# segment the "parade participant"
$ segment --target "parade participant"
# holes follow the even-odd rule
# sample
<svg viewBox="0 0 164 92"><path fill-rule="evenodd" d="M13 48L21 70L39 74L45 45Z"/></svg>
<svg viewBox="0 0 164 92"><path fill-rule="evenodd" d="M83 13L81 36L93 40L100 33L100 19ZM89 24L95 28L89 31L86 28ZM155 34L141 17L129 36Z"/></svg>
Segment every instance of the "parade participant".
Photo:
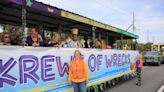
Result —
<svg viewBox="0 0 164 92"><path fill-rule="evenodd" d="M123 50L128 50L129 48L127 44L123 45Z"/></svg>
<svg viewBox="0 0 164 92"><path fill-rule="evenodd" d="M88 69L86 64L84 60L84 59L81 58L81 52L78 50L77 49L74 53L74 59L71 61L70 66L68 78L68 82L71 84L72 83L74 90L74 92L87 92L87 87L86 85L89 81Z"/></svg>
<svg viewBox="0 0 164 92"><path fill-rule="evenodd" d="M142 55L140 54L138 54L136 61L132 64L131 65L131 69L132 71L134 67L135 68L138 81L136 84L137 85L141 86L142 85L141 82L141 71L143 66Z"/></svg>
<svg viewBox="0 0 164 92"><path fill-rule="evenodd" d="M54 47L61 47L61 43L62 39L61 41L61 35L58 33L56 33L54 39L54 41L50 44Z"/></svg>
<svg viewBox="0 0 164 92"><path fill-rule="evenodd" d="M11 38L9 34L5 32L6 33L3 33L1 41L2 41L1 45L12 45L11 42Z"/></svg>
<svg viewBox="0 0 164 92"><path fill-rule="evenodd" d="M78 39L78 29L76 28L74 28L72 29L73 39L70 43L71 47L74 48L80 48L81 46L81 45Z"/></svg>
<svg viewBox="0 0 164 92"><path fill-rule="evenodd" d="M35 47L39 47L39 40L38 35L33 35L32 40L33 41L32 46Z"/></svg>
<svg viewBox="0 0 164 92"><path fill-rule="evenodd" d="M96 42L95 40L94 48L96 48L101 49L102 47L101 42L97 40Z"/></svg>
<svg viewBox="0 0 164 92"><path fill-rule="evenodd" d="M27 40L26 41L28 45L29 46L40 46L40 44L39 43L43 41L42 37L41 36L36 29L37 28L32 28L31 31L31 35L27 37ZM36 41L37 38L38 44L39 45L36 45L36 42L35 45L33 45L34 41Z"/></svg>
<svg viewBox="0 0 164 92"><path fill-rule="evenodd" d="M66 36L63 43L62 42L62 47L71 47L70 43L71 41L71 39L67 36Z"/></svg>

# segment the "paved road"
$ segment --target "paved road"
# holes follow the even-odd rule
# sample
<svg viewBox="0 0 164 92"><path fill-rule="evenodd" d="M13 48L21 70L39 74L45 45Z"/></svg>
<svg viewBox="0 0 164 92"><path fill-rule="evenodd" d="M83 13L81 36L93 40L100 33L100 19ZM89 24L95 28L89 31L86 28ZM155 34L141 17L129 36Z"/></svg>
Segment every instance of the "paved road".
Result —
<svg viewBox="0 0 164 92"><path fill-rule="evenodd" d="M164 64L160 66L148 66L147 68L143 69L142 74L142 84L144 85L140 86L136 86L135 84L136 82L136 78L125 82L119 84L115 86L114 87L107 90L104 92L157 92L158 89L163 85L164 85Z"/></svg>

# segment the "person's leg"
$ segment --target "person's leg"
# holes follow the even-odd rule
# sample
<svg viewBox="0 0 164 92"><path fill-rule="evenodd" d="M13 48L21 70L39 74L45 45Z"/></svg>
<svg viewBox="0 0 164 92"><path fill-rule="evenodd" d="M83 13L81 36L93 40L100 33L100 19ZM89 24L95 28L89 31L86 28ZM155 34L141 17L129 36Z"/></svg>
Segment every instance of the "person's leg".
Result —
<svg viewBox="0 0 164 92"><path fill-rule="evenodd" d="M139 85L141 85L141 70L139 70L138 81Z"/></svg>
<svg viewBox="0 0 164 92"><path fill-rule="evenodd" d="M138 83L137 81L136 85L141 85L141 70L139 69L137 69L136 73L137 71L137 79Z"/></svg>
<svg viewBox="0 0 164 92"><path fill-rule="evenodd" d="M79 83L76 83L72 82L72 87L73 85L74 92L80 92L79 89Z"/></svg>
<svg viewBox="0 0 164 92"><path fill-rule="evenodd" d="M137 68L136 73L137 77L137 81L136 85L138 85L139 79L139 72Z"/></svg>
<svg viewBox="0 0 164 92"><path fill-rule="evenodd" d="M87 88L86 81L85 81L83 82L82 82L79 84L80 92L87 92Z"/></svg>

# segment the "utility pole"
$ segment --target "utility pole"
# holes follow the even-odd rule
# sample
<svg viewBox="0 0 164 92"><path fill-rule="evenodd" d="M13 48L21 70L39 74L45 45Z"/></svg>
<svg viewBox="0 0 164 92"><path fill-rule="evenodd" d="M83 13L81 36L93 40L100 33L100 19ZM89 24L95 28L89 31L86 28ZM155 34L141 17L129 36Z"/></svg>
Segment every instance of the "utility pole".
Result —
<svg viewBox="0 0 164 92"><path fill-rule="evenodd" d="M149 30L147 30L147 44L149 41Z"/></svg>
<svg viewBox="0 0 164 92"><path fill-rule="evenodd" d="M154 43L154 34L153 36L153 45Z"/></svg>
<svg viewBox="0 0 164 92"><path fill-rule="evenodd" d="M135 21L135 16L133 11L133 19L132 24L125 30L128 31L132 26L132 31L134 34L135 28L135 23L134 25Z"/></svg>
<svg viewBox="0 0 164 92"><path fill-rule="evenodd" d="M133 11L133 25L132 23L133 27L133 34L135 30L135 25L134 24L135 20L135 16Z"/></svg>

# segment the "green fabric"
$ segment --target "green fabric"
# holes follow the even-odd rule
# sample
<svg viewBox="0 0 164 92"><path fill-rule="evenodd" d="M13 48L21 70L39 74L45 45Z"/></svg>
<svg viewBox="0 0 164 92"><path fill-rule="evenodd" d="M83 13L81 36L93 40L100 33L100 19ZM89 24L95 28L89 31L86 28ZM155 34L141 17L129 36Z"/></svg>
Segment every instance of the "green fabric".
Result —
<svg viewBox="0 0 164 92"><path fill-rule="evenodd" d="M31 7L32 3L32 0L26 0L26 6L27 6Z"/></svg>
<svg viewBox="0 0 164 92"><path fill-rule="evenodd" d="M99 86L95 85L93 87L95 92L99 92L98 87Z"/></svg>
<svg viewBox="0 0 164 92"><path fill-rule="evenodd" d="M90 89L92 88L88 87L87 90L87 92L91 92Z"/></svg>
<svg viewBox="0 0 164 92"><path fill-rule="evenodd" d="M103 83L102 83L99 85L100 87L101 92L103 89Z"/></svg>
<svg viewBox="0 0 164 92"><path fill-rule="evenodd" d="M104 89L108 88L107 87L107 83L104 83Z"/></svg>

